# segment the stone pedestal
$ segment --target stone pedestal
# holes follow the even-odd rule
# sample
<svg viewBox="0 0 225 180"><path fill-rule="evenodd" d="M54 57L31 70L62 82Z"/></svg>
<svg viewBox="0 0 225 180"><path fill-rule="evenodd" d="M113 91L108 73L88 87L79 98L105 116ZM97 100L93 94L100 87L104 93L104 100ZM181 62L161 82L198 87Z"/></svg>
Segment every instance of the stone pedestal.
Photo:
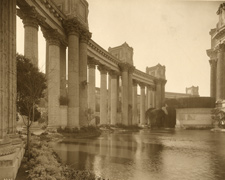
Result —
<svg viewBox="0 0 225 180"><path fill-rule="evenodd" d="M100 124L106 124L108 123L107 118L108 120L107 115L107 71L105 66L99 65L98 68L101 74L100 87Z"/></svg>

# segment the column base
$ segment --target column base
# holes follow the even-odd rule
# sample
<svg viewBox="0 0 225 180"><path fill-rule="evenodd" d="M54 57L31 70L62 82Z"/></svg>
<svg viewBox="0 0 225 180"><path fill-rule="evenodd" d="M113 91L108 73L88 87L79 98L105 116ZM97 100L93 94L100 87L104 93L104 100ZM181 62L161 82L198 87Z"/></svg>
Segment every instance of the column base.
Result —
<svg viewBox="0 0 225 180"><path fill-rule="evenodd" d="M0 143L0 180L13 179L11 180L15 179L19 168L25 151L23 142L22 141L18 142L20 141L16 138L18 140L14 141L15 140L2 140ZM16 142L16 145L11 144L14 142L14 143Z"/></svg>

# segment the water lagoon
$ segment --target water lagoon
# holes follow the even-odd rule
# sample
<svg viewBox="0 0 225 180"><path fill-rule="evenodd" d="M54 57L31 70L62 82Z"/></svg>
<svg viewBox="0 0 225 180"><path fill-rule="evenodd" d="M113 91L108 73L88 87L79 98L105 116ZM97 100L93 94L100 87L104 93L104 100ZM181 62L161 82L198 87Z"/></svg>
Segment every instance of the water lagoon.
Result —
<svg viewBox="0 0 225 180"><path fill-rule="evenodd" d="M54 143L53 147L62 159L63 163L69 164L76 169L81 170L88 169L94 171L98 175L104 178L108 178L111 180L147 180L151 179L156 180L174 180L178 179L187 180L199 179L206 180L218 180L225 179L225 133L219 132L213 132L206 130L202 131L190 130L142 130L139 132L115 132L111 134L104 134L95 139L78 139L73 143Z"/></svg>

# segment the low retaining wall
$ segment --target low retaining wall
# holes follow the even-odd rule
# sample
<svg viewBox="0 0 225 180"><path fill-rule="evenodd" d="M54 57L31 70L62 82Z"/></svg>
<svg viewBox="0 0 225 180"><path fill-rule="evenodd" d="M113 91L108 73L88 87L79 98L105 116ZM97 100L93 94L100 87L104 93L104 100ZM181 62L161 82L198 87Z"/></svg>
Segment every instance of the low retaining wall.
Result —
<svg viewBox="0 0 225 180"><path fill-rule="evenodd" d="M176 109L176 128L191 129L199 129L212 128L213 126L213 121L211 117L211 108L184 108L180 109Z"/></svg>

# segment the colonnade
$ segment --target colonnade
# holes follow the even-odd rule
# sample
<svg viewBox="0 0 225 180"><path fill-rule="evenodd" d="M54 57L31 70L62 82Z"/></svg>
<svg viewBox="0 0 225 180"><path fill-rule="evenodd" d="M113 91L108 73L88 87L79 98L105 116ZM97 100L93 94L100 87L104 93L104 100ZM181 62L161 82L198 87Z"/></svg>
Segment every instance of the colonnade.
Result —
<svg viewBox="0 0 225 180"><path fill-rule="evenodd" d="M100 124L112 124L121 123L126 125L137 124L145 124L145 111L151 107L161 108L165 93L163 81L155 79L154 85L149 85L142 82L137 82L133 77L135 67L129 63L123 62L119 63L117 70L100 63L99 59L87 56L88 46L88 42L91 37L91 34L88 29L75 18L67 19L62 21L62 25L64 29L64 35L60 34L57 29L53 29L49 26L44 26L42 22L43 18L33 9L19 11L19 15L23 20L25 32L24 53L26 57L30 58L34 65L38 67L38 28L40 27L46 41L46 75L47 79L48 119L48 123L49 127L59 126L65 124L69 127L85 126L89 123L87 119L87 109L95 110L95 70L97 65L101 75L100 79ZM68 99L67 112L62 115L60 108L60 98L64 98ZM137 84L139 84L141 90L140 101L140 108L137 107ZM66 59L68 59L68 80L66 83ZM89 71L89 82L87 82L87 67ZM121 98L121 110L118 105ZM138 109L140 109L140 123L139 118ZM68 47L68 54L65 52ZM122 114L120 119L118 114ZM121 85L119 82L121 78ZM63 120L67 122L62 123Z"/></svg>

